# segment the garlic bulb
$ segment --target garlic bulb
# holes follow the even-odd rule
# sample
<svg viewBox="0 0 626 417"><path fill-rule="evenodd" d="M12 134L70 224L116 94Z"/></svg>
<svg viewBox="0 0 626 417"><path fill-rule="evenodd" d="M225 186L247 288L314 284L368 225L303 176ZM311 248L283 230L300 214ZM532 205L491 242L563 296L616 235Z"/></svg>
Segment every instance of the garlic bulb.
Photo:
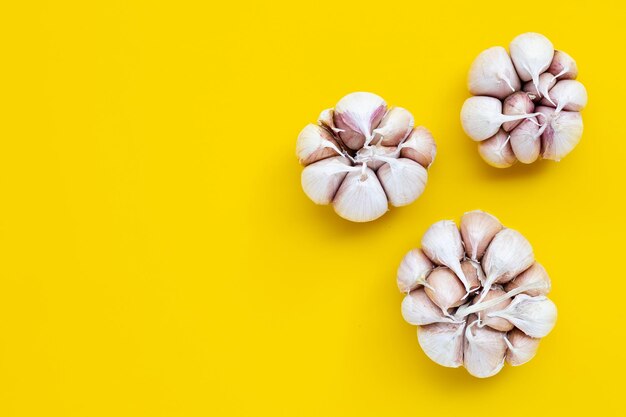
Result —
<svg viewBox="0 0 626 417"><path fill-rule="evenodd" d="M574 149L582 137L582 118L579 113L587 104L587 92L583 84L575 80L578 74L576 62L566 53L553 49L552 43L543 35L536 33L525 33L516 37L509 46L510 58L503 47L492 47L479 54L470 68L468 82L470 93L474 95L465 101L461 110L461 121L464 131L472 140L477 141L480 156L489 164L498 168L510 167L518 160L527 165L540 158L558 161ZM524 82L520 90L520 81Z"/></svg>
<svg viewBox="0 0 626 417"><path fill-rule="evenodd" d="M404 257L398 269L397 276L397 281L398 287L401 292L407 293L415 289L420 285L426 285L426 278L434 267L429 258L419 249L411 249Z"/></svg>
<svg viewBox="0 0 626 417"><path fill-rule="evenodd" d="M424 352L434 362L447 367L464 366L472 376L483 378L497 374L507 362L515 366L525 363L535 355L540 338L545 337L554 327L556 320L556 307L546 296L550 289L550 280L544 268L535 261L530 244L516 231L503 227L493 215L476 210L467 213L461 218L461 233L453 221L445 220L434 223L422 237L422 249L414 249L405 255L398 270L398 289L406 295L402 303L402 315L407 322L418 326L418 341ZM460 261L460 274L451 268ZM445 265L434 269L432 265Z"/></svg>
<svg viewBox="0 0 626 417"><path fill-rule="evenodd" d="M408 205L417 199L424 191L428 175L427 170L434 160L436 153L436 147L433 137L426 128L419 126L414 128L414 117L409 111L400 107L387 108L386 102L375 94L364 92L350 93L341 99L334 108L323 110L319 116L317 125L309 124L301 131L296 144L296 153L300 163L306 167L302 173L302 185L306 195L317 204L333 204L336 213L345 219L356 222L365 222L377 219L387 211L389 204L396 207Z"/></svg>

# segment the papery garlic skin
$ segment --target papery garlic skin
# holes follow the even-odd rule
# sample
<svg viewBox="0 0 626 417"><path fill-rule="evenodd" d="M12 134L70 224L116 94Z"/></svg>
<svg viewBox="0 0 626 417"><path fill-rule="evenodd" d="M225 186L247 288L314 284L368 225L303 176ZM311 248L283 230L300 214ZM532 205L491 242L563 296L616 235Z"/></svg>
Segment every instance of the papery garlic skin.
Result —
<svg viewBox="0 0 626 417"><path fill-rule="evenodd" d="M426 284L426 278L433 269L435 267L428 257L419 249L412 249L404 256L398 269L397 274L397 279L398 289L402 292L407 293L417 288L418 286Z"/></svg>
<svg viewBox="0 0 626 417"><path fill-rule="evenodd" d="M425 354L436 363L450 367L464 366L471 375L481 378L493 376L501 370L506 362L515 366L525 363L535 355L540 339L548 334L555 325L557 313L554 303L544 296L550 291L550 280L544 268L535 261L531 245L519 232L506 228L492 215L475 209L462 217L460 234L453 221L445 220L432 224L422 238L422 248L411 250L403 259L398 271L398 287L403 292L413 288L402 302L402 315L407 322L418 326L418 341ZM433 269L433 265L454 264L460 259L460 267L465 283L448 266L439 266Z"/></svg>
<svg viewBox="0 0 626 417"><path fill-rule="evenodd" d="M513 329L506 336L505 341L508 347L506 358L507 363L513 366L520 366L530 361L536 354L541 339L531 337L527 335L519 329Z"/></svg>
<svg viewBox="0 0 626 417"><path fill-rule="evenodd" d="M418 328L418 341L423 351L431 360L440 365L446 367L456 368L463 365L463 355L465 323L456 324L446 323L437 323Z"/></svg>
<svg viewBox="0 0 626 417"><path fill-rule="evenodd" d="M466 252L472 260L479 261L483 256L486 249L493 238L503 227L499 220L493 216L480 210L475 210L464 214L461 219L460 228L462 239Z"/></svg>
<svg viewBox="0 0 626 417"><path fill-rule="evenodd" d="M556 322L557 314L556 307L552 301L544 296L531 297L525 294L520 294L514 298L510 305L502 310L489 313L488 317L500 317L505 319L512 323L519 329L529 336L537 338L545 337L553 328Z"/></svg>
<svg viewBox="0 0 626 417"><path fill-rule="evenodd" d="M345 157L337 156L321 160L308 166L302 171L301 178L302 187L305 193L314 203L324 205L331 203L348 172L354 169Z"/></svg>
<svg viewBox="0 0 626 417"><path fill-rule="evenodd" d="M505 334L487 327L481 327L477 326L478 320L467 325L465 332L465 343L463 356L464 360L464 365L470 374L479 378L486 378L495 375L502 369L504 365L507 346L505 340Z"/></svg>
<svg viewBox="0 0 626 417"><path fill-rule="evenodd" d="M353 171L346 175L333 200L333 206L338 215L346 219L356 222L365 222L375 220L384 214L388 209L387 197L374 171L367 167L365 172L357 171Z"/></svg>
<svg viewBox="0 0 626 417"><path fill-rule="evenodd" d="M302 185L305 192L316 204L333 204L336 213L345 219L356 222L374 221L388 210L389 204L396 207L405 206L415 201L424 191L428 177L427 170L434 160L436 153L436 146L432 135L425 127L414 128L414 116L406 109L399 107L388 108L384 99L374 93L356 92L347 95L340 99L335 108L323 110L318 117L318 124L309 124L300 132L296 145L296 154L300 163L306 167L302 174ZM345 163L346 167L339 166L338 161Z"/></svg>
<svg viewBox="0 0 626 417"><path fill-rule="evenodd" d="M492 47L480 53L471 65L468 77L468 87L470 92L474 95L483 95L490 96L502 99L514 92L519 90L521 86L520 80L516 72L510 57L503 47Z"/></svg>
<svg viewBox="0 0 626 417"><path fill-rule="evenodd" d="M490 165L499 168L509 168L518 161L529 164L542 158L558 161L569 153L580 141L583 131L582 118L579 113L587 106L588 94L583 84L575 80L578 74L577 64L572 57L562 51L554 50L551 41L541 34L529 32L518 36L510 43L508 56L505 49L500 47L490 48L479 54L469 70L469 91L474 95L465 101L461 109L461 121L464 132L473 140L479 142L478 151L483 160ZM508 61L512 61L514 74L505 78L519 80L522 86L513 88L495 75L500 74ZM507 132L510 136L503 136L502 131ZM546 108L553 109L549 115Z"/></svg>

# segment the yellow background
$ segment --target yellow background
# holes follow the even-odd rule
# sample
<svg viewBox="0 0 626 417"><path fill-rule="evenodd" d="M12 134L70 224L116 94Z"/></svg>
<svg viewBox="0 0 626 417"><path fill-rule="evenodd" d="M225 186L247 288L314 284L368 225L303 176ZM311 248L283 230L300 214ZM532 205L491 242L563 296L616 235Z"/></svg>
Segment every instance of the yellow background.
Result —
<svg viewBox="0 0 626 417"><path fill-rule="evenodd" d="M453 415L510 416L603 413L611 416L624 409L624 252L625 108L624 7L596 1L540 2L305 2L257 2L41 2L2 7L0 33L2 40L0 143L0 416L277 416ZM404 252L417 245L428 224L478 208L491 212L532 241L537 257L550 272L560 319L532 362L485 380L474 379L462 369L444 369L427 359L417 344L414 327L402 321L394 274ZM347 92L369 90L409 110L434 133L439 149L424 196L407 208L394 209L372 224L353 224L310 202L300 189L300 167L293 152L298 131ZM470 62L483 48L507 44L517 33L539 31L576 58L591 100L583 113L585 128L582 143L560 163L546 161L505 170L487 167L459 126L459 108L467 95L465 80Z"/></svg>

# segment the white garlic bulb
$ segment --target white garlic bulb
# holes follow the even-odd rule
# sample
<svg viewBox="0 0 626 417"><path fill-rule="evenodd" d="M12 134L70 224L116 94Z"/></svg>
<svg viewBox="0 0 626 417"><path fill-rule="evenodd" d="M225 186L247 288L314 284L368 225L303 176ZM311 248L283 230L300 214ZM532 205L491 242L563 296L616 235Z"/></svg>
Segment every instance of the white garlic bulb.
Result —
<svg viewBox="0 0 626 417"><path fill-rule="evenodd" d="M470 68L468 81L471 97L465 101L461 110L461 123L466 134L473 140L479 142L477 146L480 155L488 164L497 168L507 168L519 161L527 165L541 158L558 161L574 149L580 140L583 132L582 118L579 112L586 106L588 99L587 92L583 84L575 80L578 74L578 68L572 57L562 51L554 50L551 41L539 33L525 33L516 37L509 45L509 55L503 47L492 47L480 53ZM520 88L520 80L525 83Z"/></svg>
<svg viewBox="0 0 626 417"><path fill-rule="evenodd" d="M406 295L402 303L402 315L408 323L418 326L418 341L424 352L434 362L447 367L464 366L472 376L484 378L497 374L506 362L515 366L528 362L536 353L539 341L551 331L556 321L556 307L546 296L550 289L550 280L544 268L536 262L530 244L516 231L503 227L494 216L477 210L466 213L462 218L460 232L453 221L447 220L435 222L422 237L422 249L414 249L405 255L398 270L398 288ZM452 266L458 264L461 272L457 273Z"/></svg>
<svg viewBox="0 0 626 417"><path fill-rule="evenodd" d="M323 110L319 116L317 125L309 124L301 132L297 140L296 153L301 164L306 166L302 173L302 185L306 195L317 204L333 204L336 213L345 219L356 222L365 222L377 219L387 211L389 204L397 207L411 204L423 193L427 180L427 170L434 160L436 153L436 145L430 132L422 126L414 127L414 116L407 110L400 107L387 108L386 102L375 94L364 92L350 93L341 99L334 108Z"/></svg>

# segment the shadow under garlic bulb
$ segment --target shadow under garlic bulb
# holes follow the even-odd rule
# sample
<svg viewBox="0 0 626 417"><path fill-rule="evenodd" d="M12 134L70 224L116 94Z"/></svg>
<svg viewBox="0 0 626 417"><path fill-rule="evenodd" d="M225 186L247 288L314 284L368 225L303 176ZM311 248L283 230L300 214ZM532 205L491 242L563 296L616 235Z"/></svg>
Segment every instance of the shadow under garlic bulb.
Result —
<svg viewBox="0 0 626 417"><path fill-rule="evenodd" d="M580 111L587 105L587 93L583 84L576 80L578 73L576 62L565 52L554 49L551 41L539 33L526 33L518 36L509 44L509 52L499 46L490 48L480 53L471 65L468 77L469 92L474 95L464 102L461 112L461 120L464 131L473 140L478 142L479 154L488 164L498 168L510 167L518 161L527 165L541 158L558 161L572 151L582 137L583 125Z"/></svg>
<svg viewBox="0 0 626 417"><path fill-rule="evenodd" d="M436 153L436 145L430 132L422 126L414 127L414 118L408 110L400 107L389 107L382 98L372 93L357 92L346 95L333 108L322 111L316 124L308 124L299 134L296 146L296 154L301 164L305 166L301 178L302 187L307 196L317 204L325 205L332 204L336 213L345 219L356 222L365 222L374 220L386 213L389 204L396 207L408 205L417 199L424 191L427 180L427 170L434 160Z"/></svg>
<svg viewBox="0 0 626 417"><path fill-rule="evenodd" d="M493 215L477 210L463 214L459 228L452 220L444 220L434 223L423 235L420 249L412 249L404 257L398 269L397 278L398 288L406 295L401 304L402 317L410 324L418 326L418 341L423 351L431 360L445 367L465 367L470 374L481 379L497 374L506 362L515 367L526 363L535 356L540 339L548 335L556 323L557 311L553 302L546 297L552 285L545 269L535 260L531 245L518 231L504 227Z"/></svg>

